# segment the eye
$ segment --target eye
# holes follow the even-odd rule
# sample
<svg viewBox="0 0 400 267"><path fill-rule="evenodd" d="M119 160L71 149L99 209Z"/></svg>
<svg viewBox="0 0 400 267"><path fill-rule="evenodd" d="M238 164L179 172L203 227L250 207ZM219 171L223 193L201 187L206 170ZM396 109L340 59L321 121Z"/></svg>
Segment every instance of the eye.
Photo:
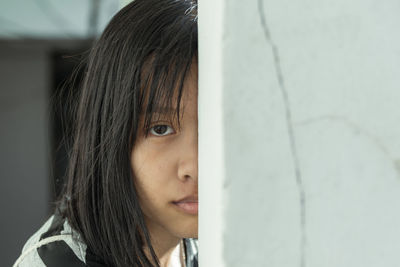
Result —
<svg viewBox="0 0 400 267"><path fill-rule="evenodd" d="M170 126L166 125L155 125L149 129L149 133L155 136L164 136L169 135L175 133L174 129Z"/></svg>

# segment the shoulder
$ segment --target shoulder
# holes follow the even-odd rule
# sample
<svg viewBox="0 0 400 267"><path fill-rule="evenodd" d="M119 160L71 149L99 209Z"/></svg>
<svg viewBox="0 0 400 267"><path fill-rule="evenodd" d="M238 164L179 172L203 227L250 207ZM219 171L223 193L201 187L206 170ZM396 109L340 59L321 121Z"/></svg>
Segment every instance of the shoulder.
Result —
<svg viewBox="0 0 400 267"><path fill-rule="evenodd" d="M105 266L95 258L85 244L81 240L78 233L73 230L68 223L67 220L56 214L49 218L39 230L33 235L29 239L24 246L21 254L12 267L80 267L87 266L87 261L92 266ZM188 238L184 240L186 256L186 267L198 267L198 243L197 239Z"/></svg>
<svg viewBox="0 0 400 267"><path fill-rule="evenodd" d="M23 248L22 253L13 266L14 267L23 267L27 266L31 267L54 266L61 267L65 266L76 267L86 266L85 262L86 252L86 246L80 239L78 234L73 231L65 219L58 215L52 215L46 222L26 243Z"/></svg>

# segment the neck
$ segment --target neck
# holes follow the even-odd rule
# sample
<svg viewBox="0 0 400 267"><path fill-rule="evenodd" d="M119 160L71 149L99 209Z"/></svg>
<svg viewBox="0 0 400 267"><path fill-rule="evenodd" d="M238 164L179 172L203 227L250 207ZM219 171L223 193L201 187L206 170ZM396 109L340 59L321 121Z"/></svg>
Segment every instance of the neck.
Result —
<svg viewBox="0 0 400 267"><path fill-rule="evenodd" d="M181 238L174 236L169 233L163 228L157 225L147 224L148 229L150 234L151 243L154 250L160 263L160 267L167 267L171 255L174 250L181 240ZM148 258L152 259L149 248L145 246L144 250Z"/></svg>

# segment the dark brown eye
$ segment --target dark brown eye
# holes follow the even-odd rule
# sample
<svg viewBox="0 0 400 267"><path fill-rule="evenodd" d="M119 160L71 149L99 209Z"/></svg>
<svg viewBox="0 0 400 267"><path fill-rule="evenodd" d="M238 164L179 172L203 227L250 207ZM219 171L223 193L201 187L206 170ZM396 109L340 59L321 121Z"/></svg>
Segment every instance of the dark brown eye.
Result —
<svg viewBox="0 0 400 267"><path fill-rule="evenodd" d="M165 125L156 125L152 127L151 127L149 132L153 135L156 136L165 136L174 133L174 131L171 126Z"/></svg>

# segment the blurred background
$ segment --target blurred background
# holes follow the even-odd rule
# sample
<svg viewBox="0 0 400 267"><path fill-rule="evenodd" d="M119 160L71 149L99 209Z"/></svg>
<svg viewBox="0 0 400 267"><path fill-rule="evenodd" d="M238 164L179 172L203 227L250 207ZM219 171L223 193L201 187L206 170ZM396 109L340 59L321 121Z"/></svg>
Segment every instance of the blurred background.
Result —
<svg viewBox="0 0 400 267"><path fill-rule="evenodd" d="M27 240L51 214L55 197L60 189L66 165L66 152L62 137L62 129L69 126L63 123L63 116L69 117L62 108L66 105L66 95L75 93L71 81L71 75L75 70L78 82L81 76L77 67L87 55L93 42L114 14L129 1L115 0L0 0L0 203L1 213L0 237L0 266L11 266L19 255L23 245Z"/></svg>

